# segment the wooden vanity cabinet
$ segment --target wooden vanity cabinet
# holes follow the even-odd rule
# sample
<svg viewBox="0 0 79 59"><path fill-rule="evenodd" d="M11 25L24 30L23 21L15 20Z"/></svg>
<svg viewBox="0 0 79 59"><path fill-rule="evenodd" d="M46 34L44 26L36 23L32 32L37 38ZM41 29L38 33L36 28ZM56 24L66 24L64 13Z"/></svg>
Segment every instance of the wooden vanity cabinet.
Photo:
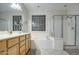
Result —
<svg viewBox="0 0 79 59"><path fill-rule="evenodd" d="M8 49L8 55L19 55L19 45L17 43L16 45Z"/></svg>
<svg viewBox="0 0 79 59"><path fill-rule="evenodd" d="M7 53L7 49L6 40L2 40L4 41L0 41L0 55L6 55Z"/></svg>
<svg viewBox="0 0 79 59"><path fill-rule="evenodd" d="M26 51L25 45L24 45L20 47L20 55L25 55L26 53L25 49Z"/></svg>
<svg viewBox="0 0 79 59"><path fill-rule="evenodd" d="M20 36L20 41L21 41L25 40L25 35L21 35L23 36Z"/></svg>
<svg viewBox="0 0 79 59"><path fill-rule="evenodd" d="M8 39L8 48L9 48L19 43L19 37L15 37L15 38Z"/></svg>
<svg viewBox="0 0 79 59"><path fill-rule="evenodd" d="M28 48L31 49L31 35L29 33L27 36L28 44Z"/></svg>
<svg viewBox="0 0 79 59"><path fill-rule="evenodd" d="M24 40L20 42L20 46L21 48L24 44L25 46L26 41L25 43L25 40Z"/></svg>
<svg viewBox="0 0 79 59"><path fill-rule="evenodd" d="M18 55L19 53L19 37L15 37L15 38L8 39L7 44L8 42L8 55Z"/></svg>
<svg viewBox="0 0 79 59"><path fill-rule="evenodd" d="M26 53L26 40L25 35L21 36L20 37L20 55L25 55Z"/></svg>
<svg viewBox="0 0 79 59"><path fill-rule="evenodd" d="M26 39L28 42L28 47L30 50L31 46L31 35L29 34L26 35Z"/></svg>
<svg viewBox="0 0 79 59"><path fill-rule="evenodd" d="M26 53L27 53L29 49L28 44L28 39L26 39Z"/></svg>
<svg viewBox="0 0 79 59"><path fill-rule="evenodd" d="M2 40L0 40L0 55L27 55L29 52L31 48L31 35L29 34L24 34L26 35L22 35L11 38Z"/></svg>
<svg viewBox="0 0 79 59"><path fill-rule="evenodd" d="M29 56L31 49L31 36L32 35L28 34L26 36L26 51L28 51L27 55L28 54Z"/></svg>

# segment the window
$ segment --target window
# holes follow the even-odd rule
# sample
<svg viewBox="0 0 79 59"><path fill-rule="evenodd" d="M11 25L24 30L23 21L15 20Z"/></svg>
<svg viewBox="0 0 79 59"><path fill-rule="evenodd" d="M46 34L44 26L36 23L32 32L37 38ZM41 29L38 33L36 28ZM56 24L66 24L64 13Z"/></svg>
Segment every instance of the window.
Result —
<svg viewBox="0 0 79 59"><path fill-rule="evenodd" d="M18 16L13 16L13 31L21 31L22 29L22 16L20 16L16 15Z"/></svg>
<svg viewBox="0 0 79 59"><path fill-rule="evenodd" d="M32 31L45 31L45 15L33 15L32 18Z"/></svg>

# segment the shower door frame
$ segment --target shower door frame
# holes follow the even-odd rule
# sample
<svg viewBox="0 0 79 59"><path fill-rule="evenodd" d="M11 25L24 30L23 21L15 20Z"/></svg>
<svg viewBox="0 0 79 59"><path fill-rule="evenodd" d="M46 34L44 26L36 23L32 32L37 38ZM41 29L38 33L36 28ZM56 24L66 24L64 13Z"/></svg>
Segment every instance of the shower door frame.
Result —
<svg viewBox="0 0 79 59"><path fill-rule="evenodd" d="M55 29L54 24L54 16L61 16L62 18L62 39L63 37L63 16L74 16L75 18L75 36L74 41L75 39L74 44L75 45L67 45L70 46L76 46L77 45L76 42L77 38L76 37L77 25L77 21L76 16L79 16L79 15L54 15L53 18L53 27L54 37L55 35L55 31L54 27Z"/></svg>

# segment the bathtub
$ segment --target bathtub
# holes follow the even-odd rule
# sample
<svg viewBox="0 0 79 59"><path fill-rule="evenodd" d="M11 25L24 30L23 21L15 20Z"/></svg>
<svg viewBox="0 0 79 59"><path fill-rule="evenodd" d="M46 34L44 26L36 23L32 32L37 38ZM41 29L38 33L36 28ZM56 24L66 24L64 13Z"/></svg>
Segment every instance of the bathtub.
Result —
<svg viewBox="0 0 79 59"><path fill-rule="evenodd" d="M51 49L56 50L63 50L63 39L61 38L57 38L51 37L53 38L45 39L32 40L32 47L33 49L44 50L53 50Z"/></svg>
<svg viewBox="0 0 79 59"><path fill-rule="evenodd" d="M52 45L53 49L58 50L63 50L63 38L57 38L49 36L48 39L52 41Z"/></svg>
<svg viewBox="0 0 79 59"><path fill-rule="evenodd" d="M48 50L57 50L55 51L59 50L60 51L61 50L62 52L63 48L63 39L61 38L56 38L49 36L48 35L46 32L32 32L32 49L41 50L39 51Z"/></svg>
<svg viewBox="0 0 79 59"><path fill-rule="evenodd" d="M52 46L52 40L47 40L45 39L41 40L43 39L39 40L32 40L32 49L42 50L49 49L47 50L52 49L53 49Z"/></svg>
<svg viewBox="0 0 79 59"><path fill-rule="evenodd" d="M50 39L44 39L36 40L32 40L32 49L36 49L36 53L35 51L36 55L67 55L68 53L63 50L63 39L59 38L52 38Z"/></svg>

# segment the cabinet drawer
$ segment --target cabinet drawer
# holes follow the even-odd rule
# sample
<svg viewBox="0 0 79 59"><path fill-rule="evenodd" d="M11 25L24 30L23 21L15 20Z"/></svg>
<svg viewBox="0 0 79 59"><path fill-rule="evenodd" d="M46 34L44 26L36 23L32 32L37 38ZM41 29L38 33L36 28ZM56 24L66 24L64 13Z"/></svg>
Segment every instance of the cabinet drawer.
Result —
<svg viewBox="0 0 79 59"><path fill-rule="evenodd" d="M19 53L19 45L18 44L8 49L8 55L18 55Z"/></svg>
<svg viewBox="0 0 79 59"><path fill-rule="evenodd" d="M17 38L12 38L8 40L8 48L18 43L19 41L19 37L15 37Z"/></svg>
<svg viewBox="0 0 79 59"><path fill-rule="evenodd" d="M20 42L20 47L24 45L25 44L25 40L24 40Z"/></svg>
<svg viewBox="0 0 79 59"><path fill-rule="evenodd" d="M26 53L25 49L25 45L21 47L20 50L20 55L25 55Z"/></svg>
<svg viewBox="0 0 79 59"><path fill-rule="evenodd" d="M21 36L20 37L20 41L25 40L25 35Z"/></svg>
<svg viewBox="0 0 79 59"><path fill-rule="evenodd" d="M0 51L6 50L6 40L2 40L4 41L0 41Z"/></svg>

